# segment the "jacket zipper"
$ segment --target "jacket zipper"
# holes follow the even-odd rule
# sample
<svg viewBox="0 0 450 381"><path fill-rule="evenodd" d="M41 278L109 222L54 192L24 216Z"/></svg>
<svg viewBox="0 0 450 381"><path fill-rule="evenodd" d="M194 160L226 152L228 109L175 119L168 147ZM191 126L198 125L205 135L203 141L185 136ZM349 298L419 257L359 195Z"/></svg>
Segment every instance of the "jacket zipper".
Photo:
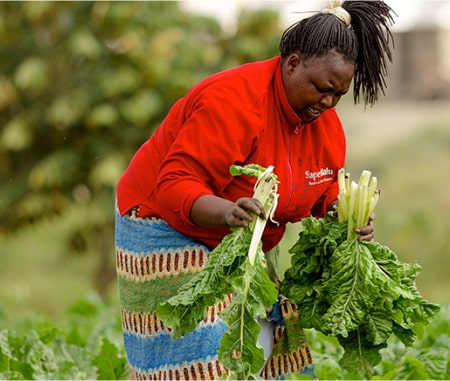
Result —
<svg viewBox="0 0 450 381"><path fill-rule="evenodd" d="M293 134L298 135L299 133L299 128L301 125L301 123L295 125L293 132L289 132L288 137L288 154L287 161L289 173L289 194L286 205L285 209L278 215L281 216L286 213L287 209L288 211L289 204L291 201L293 193L293 173L291 160L292 144L292 136Z"/></svg>

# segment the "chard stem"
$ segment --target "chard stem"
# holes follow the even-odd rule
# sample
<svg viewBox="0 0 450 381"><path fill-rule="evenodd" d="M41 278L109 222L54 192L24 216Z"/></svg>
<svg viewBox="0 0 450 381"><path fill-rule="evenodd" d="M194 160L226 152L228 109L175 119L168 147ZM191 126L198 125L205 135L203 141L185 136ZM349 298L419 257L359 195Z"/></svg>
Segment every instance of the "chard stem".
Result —
<svg viewBox="0 0 450 381"><path fill-rule="evenodd" d="M368 223L365 220L366 211L367 207L367 202L368 188L366 184L362 184L364 185L360 185L358 190L359 192L359 200L357 214L357 227L361 227L366 225Z"/></svg>
<svg viewBox="0 0 450 381"><path fill-rule="evenodd" d="M254 219L249 226L252 231L252 237L248 253L249 261L252 266L254 265L259 243L260 243L268 218L273 215L274 209L277 199L277 180L273 173L274 166L269 166L258 178L254 188L254 198L258 199L264 207L267 218L262 220L259 216L254 216Z"/></svg>
<svg viewBox="0 0 450 381"><path fill-rule="evenodd" d="M354 217L355 206L357 194L357 190L358 186L353 180L350 185L350 190L348 216L347 238L347 239L351 239L354 235L354 226L355 222Z"/></svg>

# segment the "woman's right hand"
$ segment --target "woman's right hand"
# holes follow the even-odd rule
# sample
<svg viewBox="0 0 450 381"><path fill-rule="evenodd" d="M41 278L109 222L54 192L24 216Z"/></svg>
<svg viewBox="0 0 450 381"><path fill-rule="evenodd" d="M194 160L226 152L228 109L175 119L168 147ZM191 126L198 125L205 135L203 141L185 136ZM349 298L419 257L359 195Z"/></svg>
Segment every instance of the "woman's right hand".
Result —
<svg viewBox="0 0 450 381"><path fill-rule="evenodd" d="M226 225L230 226L245 227L253 220L251 213L258 216L263 219L267 218L266 217L264 208L260 201L254 198L245 197L238 199L235 203L230 205L230 207L226 209L224 214L224 218Z"/></svg>
<svg viewBox="0 0 450 381"><path fill-rule="evenodd" d="M252 215L253 214L265 219L265 211L262 204L256 198L244 197L240 198L234 202L212 195L204 195L197 199L194 203L191 210L191 220L199 226L207 227L210 226L230 226L245 227L253 220Z"/></svg>

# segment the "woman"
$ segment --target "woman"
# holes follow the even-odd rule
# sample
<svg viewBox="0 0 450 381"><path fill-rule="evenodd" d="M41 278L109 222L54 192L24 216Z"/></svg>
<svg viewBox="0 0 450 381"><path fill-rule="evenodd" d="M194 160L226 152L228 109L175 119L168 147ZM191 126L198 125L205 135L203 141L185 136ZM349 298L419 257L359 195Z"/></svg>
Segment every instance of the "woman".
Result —
<svg viewBox="0 0 450 381"><path fill-rule="evenodd" d="M246 176L232 177L229 172L230 165L255 163L265 167L273 165L279 180L279 200L274 218L280 225L268 221L263 237L263 250L269 254L282 238L286 223L298 221L309 215L322 216L331 208L337 197L337 171L345 164L345 136L335 108L341 97L349 91L352 79L355 104L362 97L366 105L376 103L379 93L384 91L387 60L391 60L391 33L388 27L392 21L391 8L381 1L345 1L342 6L333 0L327 9L293 25L283 33L280 44L280 56L260 62L251 63L213 75L200 82L175 104L154 134L139 149L118 184L116 218L116 254L125 347L129 361L131 378L150 379L216 379L228 372L217 359L217 349L226 326L216 313L230 302L226 300L208 309L208 317L193 333L174 341L170 332L155 314L156 305L176 293L179 286L201 269L209 253L230 231L229 226L247 226L254 214L265 218L262 205L252 197L254 181ZM291 372L314 372L305 343L299 343L307 359L296 366L283 366L261 372L264 378L283 377ZM265 347L267 359L273 354L272 325L264 320L260 341ZM373 240L373 227L371 221L368 226L356 229L361 239ZM284 301L278 309L283 317L295 311L295 307Z"/></svg>

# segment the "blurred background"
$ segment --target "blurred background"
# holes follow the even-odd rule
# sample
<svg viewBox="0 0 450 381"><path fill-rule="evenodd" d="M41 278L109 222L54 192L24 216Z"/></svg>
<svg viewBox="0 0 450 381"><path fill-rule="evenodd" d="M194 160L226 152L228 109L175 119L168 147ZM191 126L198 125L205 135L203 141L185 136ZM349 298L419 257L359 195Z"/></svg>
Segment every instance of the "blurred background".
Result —
<svg viewBox="0 0 450 381"><path fill-rule="evenodd" d="M264 59L277 55L279 38L285 28L308 12L321 10L328 2L307 0L289 1L204 1L96 2L0 2L0 276L0 310L12 319L37 311L58 319L72 303L93 290L110 303L118 305L114 261L114 195L116 183L135 151L152 133L173 103L198 81L210 74L245 62ZM390 67L386 96L373 108L353 104L351 95L342 100L338 107L348 138L348 158L346 169L356 179L365 168L377 176L381 190L381 198L377 208L376 239L393 249L403 262L417 262L423 267L417 285L423 296L434 303L450 303L450 256L447 241L450 236L450 64L450 1L388 1L396 12L394 63ZM287 251L296 239L298 227L291 225L283 242L283 267L289 266Z"/></svg>

